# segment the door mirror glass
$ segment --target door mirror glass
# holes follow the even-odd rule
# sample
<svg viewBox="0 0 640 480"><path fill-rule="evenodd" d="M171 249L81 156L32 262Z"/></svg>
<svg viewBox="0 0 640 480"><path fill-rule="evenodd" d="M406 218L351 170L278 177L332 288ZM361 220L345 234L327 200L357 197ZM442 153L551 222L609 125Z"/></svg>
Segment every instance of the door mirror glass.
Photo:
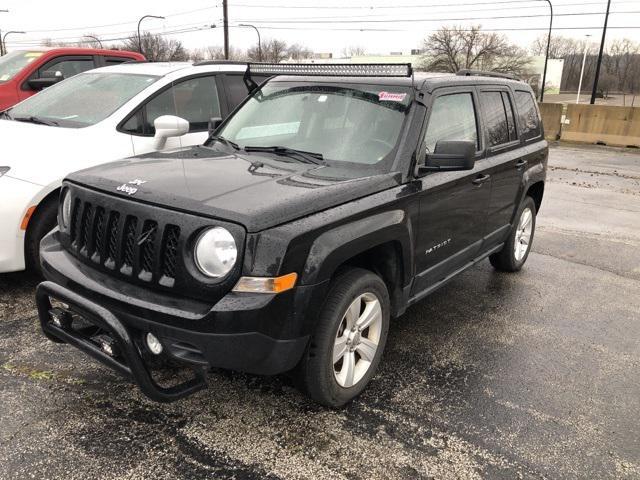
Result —
<svg viewBox="0 0 640 480"><path fill-rule="evenodd" d="M53 85L63 80L65 76L59 71L46 71L42 73L43 76L39 78L33 78L28 81L30 87L35 90L41 90L48 87Z"/></svg>
<svg viewBox="0 0 640 480"><path fill-rule="evenodd" d="M189 132L189 122L182 118L171 115L164 115L155 119L154 124L155 130L156 148L163 148L168 138L173 137L179 137Z"/></svg>
<svg viewBox="0 0 640 480"><path fill-rule="evenodd" d="M431 171L441 171L470 170L474 168L475 160L476 143L472 141L448 141L442 140L437 142L434 153L427 155L425 165L418 167L418 174L421 175Z"/></svg>
<svg viewBox="0 0 640 480"><path fill-rule="evenodd" d="M218 127L219 127L222 122L222 118L220 117L212 117L209 121L208 128L208 132L210 136Z"/></svg>

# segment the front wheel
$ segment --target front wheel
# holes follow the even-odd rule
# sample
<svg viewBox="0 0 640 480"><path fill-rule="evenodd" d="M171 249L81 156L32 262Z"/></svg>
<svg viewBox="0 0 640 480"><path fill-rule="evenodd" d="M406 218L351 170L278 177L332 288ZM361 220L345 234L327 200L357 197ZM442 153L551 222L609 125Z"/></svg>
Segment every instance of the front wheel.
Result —
<svg viewBox="0 0 640 480"><path fill-rule="evenodd" d="M383 353L389 327L390 309L389 296L386 286L379 276L367 270L353 268L339 275L332 283L315 331L306 352L297 369L298 376L302 389L315 401L328 407L339 407L345 404L361 393L375 373Z"/></svg>
<svg viewBox="0 0 640 480"><path fill-rule="evenodd" d="M519 208L517 213L515 222L508 239L505 244L502 250L493 254L489 258L491 263L497 270L509 272L519 271L526 261L530 252L536 225L536 208L535 203L531 197L526 196Z"/></svg>

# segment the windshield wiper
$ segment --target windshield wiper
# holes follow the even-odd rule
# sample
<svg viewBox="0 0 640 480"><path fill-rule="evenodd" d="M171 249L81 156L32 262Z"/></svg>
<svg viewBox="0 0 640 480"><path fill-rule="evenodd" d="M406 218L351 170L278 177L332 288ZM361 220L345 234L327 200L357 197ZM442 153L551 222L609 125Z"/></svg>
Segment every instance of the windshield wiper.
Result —
<svg viewBox="0 0 640 480"><path fill-rule="evenodd" d="M11 115L7 112L9 112L9 110L4 110L6 111L0 112L0 118L5 118L11 120L13 119Z"/></svg>
<svg viewBox="0 0 640 480"><path fill-rule="evenodd" d="M267 147L257 146L245 146L244 150L248 152L267 152L285 156L292 158L297 158L301 159L307 163L310 163L324 166L323 155L319 153L304 151L282 146L271 146Z"/></svg>
<svg viewBox="0 0 640 480"><path fill-rule="evenodd" d="M29 116L27 117L14 117L13 120L17 121L37 124L51 126L57 126L60 124L53 120L46 119L35 116Z"/></svg>
<svg viewBox="0 0 640 480"><path fill-rule="evenodd" d="M227 139L222 136L212 136L207 140L212 140L217 141L231 147L236 150L240 150L240 147L235 143Z"/></svg>

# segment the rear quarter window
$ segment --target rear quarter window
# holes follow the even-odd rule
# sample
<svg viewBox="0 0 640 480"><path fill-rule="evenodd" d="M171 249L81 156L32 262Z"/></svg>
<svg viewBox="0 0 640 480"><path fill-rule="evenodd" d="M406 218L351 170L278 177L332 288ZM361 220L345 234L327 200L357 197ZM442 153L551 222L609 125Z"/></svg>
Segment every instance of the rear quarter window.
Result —
<svg viewBox="0 0 640 480"><path fill-rule="evenodd" d="M522 132L522 136L525 140L537 137L541 135L541 124L537 108L532 94L527 91L515 91L515 98L521 132Z"/></svg>

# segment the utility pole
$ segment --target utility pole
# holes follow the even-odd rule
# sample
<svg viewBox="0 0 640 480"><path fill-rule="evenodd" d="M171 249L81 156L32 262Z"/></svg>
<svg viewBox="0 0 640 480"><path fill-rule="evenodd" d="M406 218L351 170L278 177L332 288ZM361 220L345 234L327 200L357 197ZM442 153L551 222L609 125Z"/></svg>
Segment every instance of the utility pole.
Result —
<svg viewBox="0 0 640 480"><path fill-rule="evenodd" d="M608 0L605 18L601 42L596 68L590 104L595 104L596 97L599 78L606 37L606 33L609 15L610 10L611 0Z"/></svg>
<svg viewBox="0 0 640 480"><path fill-rule="evenodd" d="M542 103L544 98L544 92L546 84L546 79L550 48L551 41L551 37L553 22L553 6L550 0L540 0L547 2L550 8L550 20L549 25L547 42L545 59L543 76L542 81L542 85L540 93L540 103Z"/></svg>
<svg viewBox="0 0 640 480"><path fill-rule="evenodd" d="M229 60L229 40L228 17L228 11L227 0L223 0L223 17L224 39L224 55L226 60Z"/></svg>
<svg viewBox="0 0 640 480"><path fill-rule="evenodd" d="M4 53L4 48L1 41L0 43L0 56L3 56L5 52ZM7 13L10 11L5 9L0 9L0 13ZM0 29L0 39L2 35L1 30Z"/></svg>

